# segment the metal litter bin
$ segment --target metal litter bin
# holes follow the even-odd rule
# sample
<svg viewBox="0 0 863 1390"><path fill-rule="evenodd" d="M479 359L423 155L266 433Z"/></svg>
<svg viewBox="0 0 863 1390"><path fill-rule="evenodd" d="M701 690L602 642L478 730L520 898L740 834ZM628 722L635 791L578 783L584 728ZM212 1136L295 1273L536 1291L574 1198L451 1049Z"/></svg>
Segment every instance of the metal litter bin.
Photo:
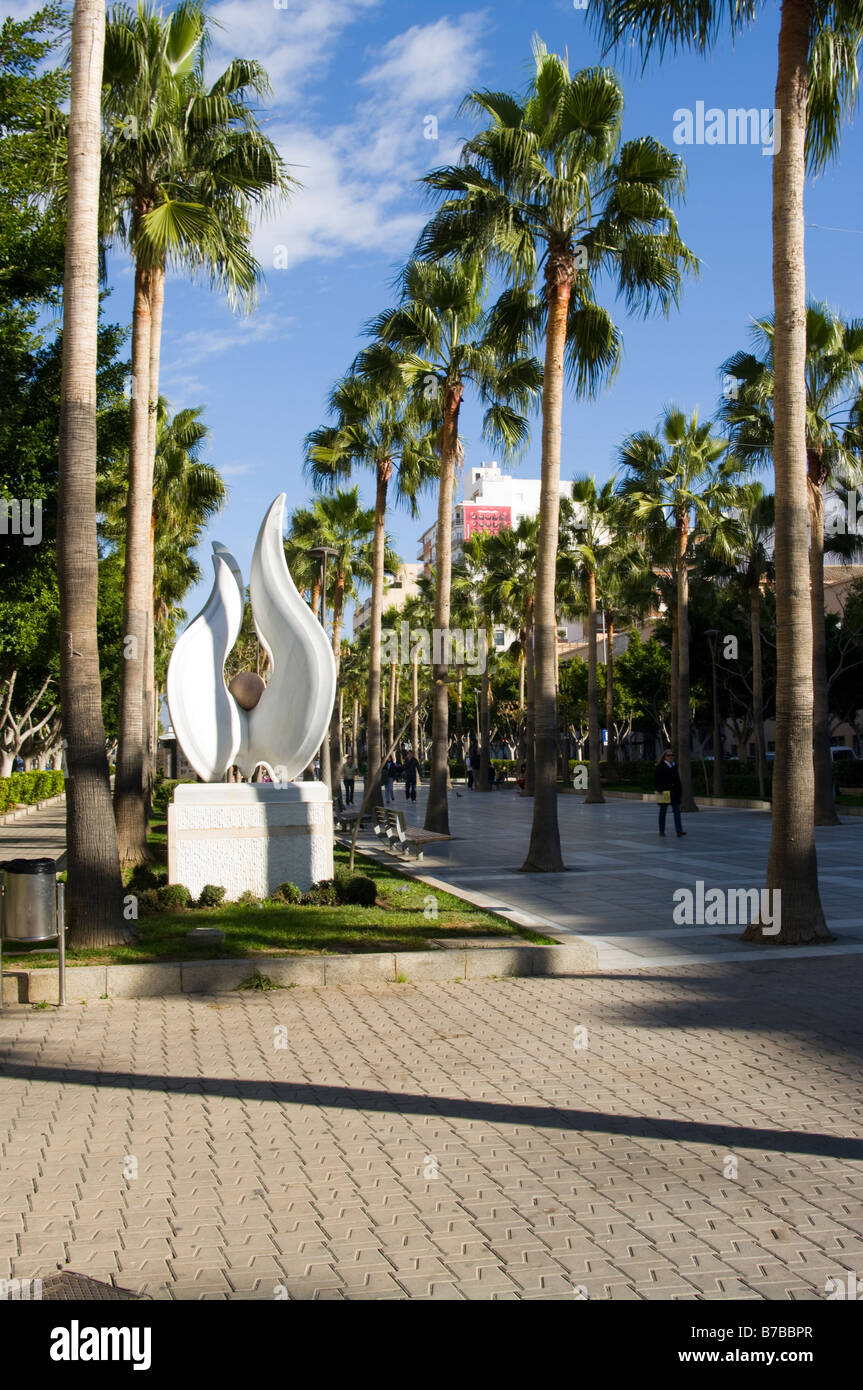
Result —
<svg viewBox="0 0 863 1390"><path fill-rule="evenodd" d="M0 934L8 941L35 943L53 940L58 937L57 891L55 861L49 858L31 859L19 859L5 862L2 866L3 874L2 916L0 916Z"/></svg>

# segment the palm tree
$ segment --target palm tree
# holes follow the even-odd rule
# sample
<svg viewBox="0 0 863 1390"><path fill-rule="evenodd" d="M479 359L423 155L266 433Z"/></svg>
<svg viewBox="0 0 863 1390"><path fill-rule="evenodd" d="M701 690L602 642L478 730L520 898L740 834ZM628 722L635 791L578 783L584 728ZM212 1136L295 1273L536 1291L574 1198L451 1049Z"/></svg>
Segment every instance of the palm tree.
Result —
<svg viewBox="0 0 863 1390"><path fill-rule="evenodd" d="M747 933L749 940L795 943L829 939L819 894L814 827L812 740L812 623L808 574L806 414L806 322L804 176L821 170L838 154L842 120L855 108L858 92L858 56L863 30L863 13L857 0L781 0L775 108L781 121L781 139L773 157L773 276L775 321L775 428L774 455L776 518L775 552L777 623L776 762L774 774L771 844L767 869L767 888L783 894L781 933L764 939L756 922ZM589 17L610 45L639 43L645 60L652 49L691 47L705 53L726 26L732 34L760 13L760 0L593 0Z"/></svg>
<svg viewBox="0 0 863 1390"><path fill-rule="evenodd" d="M523 796L533 796L535 788L535 691L534 634L537 566L540 530L540 518L523 517L515 528L503 530L487 537L483 550L488 586L495 596L494 611L499 620L513 626L518 634L521 670L524 674L525 694L525 714L524 759L527 765Z"/></svg>
<svg viewBox="0 0 863 1390"><path fill-rule="evenodd" d="M772 549L775 530L775 511L773 495L766 495L760 482L741 484L735 511L742 528L742 543L737 556L737 566L748 595L752 661L753 722L756 751L756 763L759 786L759 797L763 800L766 793L766 758L764 732L764 700L761 619L762 587L772 579L773 571Z"/></svg>
<svg viewBox="0 0 863 1390"><path fill-rule="evenodd" d="M859 441L852 427L853 400L863 385L863 321L845 321L824 303L809 303L806 316L806 422L807 491L809 520L809 571L811 596L814 778L814 817L816 825L840 825L834 806L828 687L824 572L824 548L846 554L855 550L853 538L825 540L823 493L824 485L858 484L863 474L858 456ZM728 359L721 370L736 381L735 394L725 398L721 411L742 461L767 467L773 459L775 374L774 351L775 329L773 316L766 316L753 324L755 353L740 352Z"/></svg>
<svg viewBox="0 0 863 1390"><path fill-rule="evenodd" d="M485 645L485 658L482 669L480 695L480 767L478 779L474 779L474 791L483 793L491 791L490 734L490 714L491 692L489 659L493 649L491 629L498 612L498 598L487 561L487 550L493 539L492 534L479 532L471 536L464 546L461 560L453 573L454 598L462 611L472 613L472 622L481 619Z"/></svg>
<svg viewBox="0 0 863 1390"><path fill-rule="evenodd" d="M643 431L627 437L620 449L620 460L627 472L619 491L631 503L634 518L652 525L672 524L674 532L674 573L676 585L676 685L672 695L672 708L676 710L676 753L682 788L682 809L697 812L692 789L690 741L689 574L693 542L696 538L717 554L729 555L738 536L737 522L723 511L735 505L737 493L733 479L740 469L736 460L726 458L730 442L713 434L710 423L699 424L697 410L689 420L676 406L664 411L660 437ZM697 534L693 535L693 515Z"/></svg>
<svg viewBox="0 0 863 1390"><path fill-rule="evenodd" d="M604 803L600 777L600 728L597 671L597 580L612 542L620 508L613 477L598 488L594 477L582 477L574 479L571 504L564 508L566 551L576 561L577 571L585 591L588 638L588 714L589 736L589 777L586 804Z"/></svg>
<svg viewBox="0 0 863 1390"><path fill-rule="evenodd" d="M285 543L292 574L299 587L311 588L313 609L317 611L320 595L321 572L319 562L307 552L311 549L324 546L335 552L328 564L328 592L326 602L332 610L331 640L336 667L338 689L342 646L342 628L346 603L356 597L358 585L370 585L372 578L372 539L374 531L374 509L363 508L359 500L359 488L337 490L333 495L316 498L311 509L298 509L293 514L291 532ZM343 756L341 718L341 700L337 695L331 725L331 766L335 777ZM400 561L388 544L385 555L385 573L396 573Z"/></svg>
<svg viewBox="0 0 863 1390"><path fill-rule="evenodd" d="M612 69L592 68L570 75L566 59L549 53L539 39L534 40L535 73L526 98L484 91L472 92L464 105L492 124L464 144L460 165L433 172L425 181L446 198L421 239L421 253L431 257L479 255L506 274L513 288L501 318L512 326L527 323L545 334L540 542L536 592L536 791L531 839L524 870L556 872L563 868L557 812L557 748L558 744L555 585L558 534L563 381L568 366L578 396L591 396L618 365L621 339L609 314L594 301L594 277L608 271L629 307L646 311L656 303L666 310L677 300L683 271L694 260L681 240L669 200L683 190L683 168L681 160L649 137L620 143L624 94ZM543 293L538 312L526 301L542 273Z"/></svg>
<svg viewBox="0 0 863 1390"><path fill-rule="evenodd" d="M439 445L441 462L435 560L436 583L434 629L442 635L450 628L453 500L455 473L464 453L459 440L459 415L467 386L472 383L487 407L482 434L493 446L500 446L506 458L525 446L529 430L524 414L541 387L541 364L524 350L529 336L527 319L522 323L520 333L503 341L494 315L483 312L485 278L481 261L467 257L435 263L412 259L403 271L401 303L372 320L368 329L380 342L397 350L405 377L429 401L438 400L441 418ZM449 740L448 666L442 661L434 668L432 714L432 756L425 829L449 834L447 783ZM361 355L362 370L375 372L379 355L374 345Z"/></svg>
<svg viewBox="0 0 863 1390"><path fill-rule="evenodd" d="M152 708L146 712L146 722L155 731L158 726L158 707L161 679L156 669L164 664L168 636L173 633L179 616L176 608L191 585L201 580L201 570L192 556L209 521L221 510L228 494L223 480L215 468L203 461L202 454L211 432L201 419L203 407L186 408L173 414L167 400L160 396L156 413L156 443L149 545L153 556L153 657ZM104 517L101 533L124 554L128 525L128 449L117 457L108 473L100 480L97 500Z"/></svg>
<svg viewBox="0 0 863 1390"><path fill-rule="evenodd" d="M375 499L367 710L367 778L373 778L383 751L381 741L381 635L386 557L386 519L389 484L395 480L398 501L408 506L413 516L417 515L417 497L421 489L439 474L439 464L423 412L409 396L397 370L388 379L364 377L352 372L337 383L330 396L330 409L337 423L311 431L305 442L307 472L318 489L332 491L358 467L372 469L375 479Z"/></svg>
<svg viewBox="0 0 863 1390"><path fill-rule="evenodd" d="M123 668L115 805L122 861L135 864L146 857L145 785L147 781L148 719L153 681L151 512L162 316L166 269L171 264L208 275L212 283L251 306L261 271L250 250L252 212L284 197L291 182L275 145L260 132L250 100L269 94L269 81L259 63L235 59L211 86L205 84L203 66L209 39L208 19L195 0L187 0L166 18L149 6L113 10L106 33L103 105L105 135L102 180L102 224L105 234L127 244L134 260L129 482L124 623L127 650Z"/></svg>
<svg viewBox="0 0 863 1390"><path fill-rule="evenodd" d="M100 98L105 11L101 0L75 0L71 41L71 101L68 134L68 188L64 285L57 555L60 602L60 683L68 772L66 787L67 878L66 905L69 940L77 946L104 947L127 939L122 913L122 888L116 828L113 817L101 699L100 665L97 638L98 552L96 521L96 396L99 296L98 196L100 173Z"/></svg>

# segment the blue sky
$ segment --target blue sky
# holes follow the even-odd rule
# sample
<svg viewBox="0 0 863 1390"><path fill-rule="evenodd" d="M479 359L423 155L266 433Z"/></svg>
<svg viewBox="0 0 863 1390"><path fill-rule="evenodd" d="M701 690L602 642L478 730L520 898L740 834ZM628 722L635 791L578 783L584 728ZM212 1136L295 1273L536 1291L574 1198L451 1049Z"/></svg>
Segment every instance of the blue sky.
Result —
<svg viewBox="0 0 863 1390"><path fill-rule="evenodd" d="M234 550L246 576L257 528L272 498L284 489L290 507L305 502L309 491L302 474L302 438L325 419L327 393L362 344L364 322L394 300L393 281L429 211L417 179L425 170L453 159L470 126L455 115L462 96L475 85L520 91L529 77L531 35L537 31L551 50L568 50L571 68L589 66L599 57L584 11L568 0L502 0L487 6L389 0L285 0L220 0L210 8L222 25L211 61L215 71L233 54L261 59L272 77L276 97L262 118L304 187L273 223L257 229L257 253L267 275L255 315L240 319L210 290L171 278L166 307L162 389L174 406L203 405L212 436L209 456L225 477L232 495L210 534ZM594 403L565 398L562 476L589 471L606 478L614 467L617 446L628 431L652 426L668 401L711 415L720 389L718 364L746 341L750 317L771 311L771 161L758 146L704 145L679 148L688 166L688 190L679 211L682 236L702 261L701 276L686 283L681 306L669 319L629 320L609 284L598 284L599 299L616 311L626 350L619 375ZM627 55L610 60L622 75L626 100L624 138L649 134L673 146L674 111L682 107L773 107L779 6L768 0L757 26L732 45L723 41L708 58L673 56L642 71ZM807 262L809 293L862 317L860 259L863 248L863 145L859 118L844 131L841 161L807 188ZM435 519L434 499L425 497L419 524L396 512L389 525L403 558L414 561L418 534ZM111 260L109 315L125 323L131 315L131 275L122 257ZM468 399L461 422L468 464L494 456L480 438L480 412ZM519 472L539 475L539 422ZM207 579L188 599L190 615L198 611L209 588L208 544L200 552ZM438 141L423 138L427 115L438 118ZM1 10L20 13L37 6L13 1ZM362 495L371 503L369 479L361 478Z"/></svg>

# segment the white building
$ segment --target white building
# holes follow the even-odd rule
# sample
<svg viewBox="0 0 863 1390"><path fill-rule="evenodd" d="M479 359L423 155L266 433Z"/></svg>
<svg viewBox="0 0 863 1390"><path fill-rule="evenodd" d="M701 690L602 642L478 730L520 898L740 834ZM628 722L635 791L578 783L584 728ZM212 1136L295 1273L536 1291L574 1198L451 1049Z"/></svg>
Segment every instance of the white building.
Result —
<svg viewBox="0 0 863 1390"><path fill-rule="evenodd" d="M386 581L383 599L383 610L393 606L400 610L408 600L416 596L419 592L417 582L423 573L423 565L409 563L401 565L395 578ZM355 609L353 620L353 634L355 638L359 632L369 627L371 619L371 598L369 597Z"/></svg>
<svg viewBox="0 0 863 1390"><path fill-rule="evenodd" d="M477 533L496 533L502 530L515 528L524 517L533 518L540 513L541 480L537 478L523 478L503 473L496 461L469 469L465 475L462 501L454 503L452 541L454 564L461 558L464 543ZM436 523L421 535L419 559L427 575L436 561ZM581 636L581 623L567 623L560 628L560 640L571 641ZM508 646L515 635L500 629L492 635L496 647ZM561 481L561 495L572 495L572 482Z"/></svg>

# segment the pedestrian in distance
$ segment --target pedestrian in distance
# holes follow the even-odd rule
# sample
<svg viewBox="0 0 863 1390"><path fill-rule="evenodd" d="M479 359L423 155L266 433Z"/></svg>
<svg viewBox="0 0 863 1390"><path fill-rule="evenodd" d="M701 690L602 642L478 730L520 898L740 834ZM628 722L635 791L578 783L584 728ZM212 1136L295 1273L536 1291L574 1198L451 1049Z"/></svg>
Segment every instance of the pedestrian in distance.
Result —
<svg viewBox="0 0 863 1390"><path fill-rule="evenodd" d="M354 795L355 781L357 773L357 766L353 755L349 755L343 762L340 773L345 789L345 805L354 805Z"/></svg>
<svg viewBox="0 0 863 1390"><path fill-rule="evenodd" d="M471 776L470 784L475 790L479 782L479 775L481 768L481 756L478 748L475 746L470 756Z"/></svg>
<svg viewBox="0 0 863 1390"><path fill-rule="evenodd" d="M686 833L682 828L681 813L682 785L672 749L666 747L662 759L657 766L654 773L654 788L661 798L659 809L659 835L664 838L668 807L670 804L678 838L684 837Z"/></svg>
<svg viewBox="0 0 863 1390"><path fill-rule="evenodd" d="M395 771L395 764L393 758L388 758L383 766L381 777L381 783L384 794L384 801L392 803L395 801L394 791Z"/></svg>
<svg viewBox="0 0 863 1390"><path fill-rule="evenodd" d="M403 766L406 800L416 801L416 790L419 773L419 761L411 751L406 758Z"/></svg>

